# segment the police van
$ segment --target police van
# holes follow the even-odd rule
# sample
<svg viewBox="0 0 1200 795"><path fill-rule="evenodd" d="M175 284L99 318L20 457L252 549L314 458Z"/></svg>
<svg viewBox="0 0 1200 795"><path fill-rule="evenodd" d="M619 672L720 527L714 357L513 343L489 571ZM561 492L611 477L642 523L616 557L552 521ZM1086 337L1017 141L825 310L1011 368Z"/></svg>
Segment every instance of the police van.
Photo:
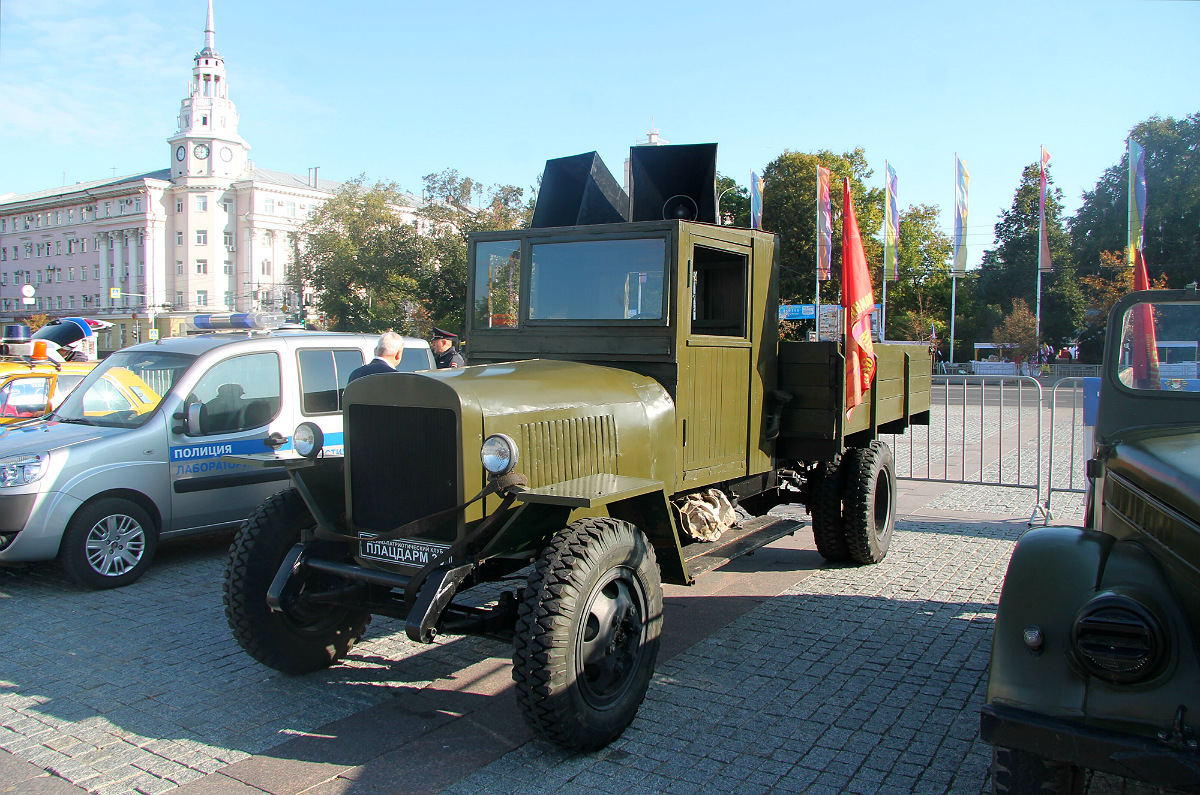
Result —
<svg viewBox="0 0 1200 795"><path fill-rule="evenodd" d="M98 365L56 410L37 422L0 431L0 566L58 558L69 575L83 586L98 589L122 586L137 580L151 563L159 541L232 529L274 492L287 485L287 472L258 469L221 460L224 455L290 449L292 432L300 422L312 422L323 431L326 450L342 444L342 395L352 371L373 358L377 336L272 329L271 316L229 314L195 317L194 327L211 332L163 339L117 350ZM412 371L435 368L428 342L406 336L399 370Z"/></svg>

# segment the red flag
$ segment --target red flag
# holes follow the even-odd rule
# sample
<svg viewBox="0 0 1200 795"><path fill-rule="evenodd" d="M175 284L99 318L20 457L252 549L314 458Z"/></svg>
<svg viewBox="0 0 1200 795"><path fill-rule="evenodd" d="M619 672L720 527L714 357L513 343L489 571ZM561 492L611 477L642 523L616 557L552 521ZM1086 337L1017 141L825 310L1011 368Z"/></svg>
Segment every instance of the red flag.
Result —
<svg viewBox="0 0 1200 795"><path fill-rule="evenodd" d="M869 389L875 374L876 360L872 345L870 316L874 308L873 292L866 259L853 207L849 179L843 180L843 250L841 303L845 317L846 393L847 420L855 406L863 403L863 393Z"/></svg>
<svg viewBox="0 0 1200 795"><path fill-rule="evenodd" d="M1161 389L1155 325L1152 306L1145 304L1141 304L1134 307L1132 321L1133 346L1131 351L1134 383L1135 387L1141 389ZM1141 249L1135 249L1134 290L1146 290L1150 289L1147 271Z"/></svg>

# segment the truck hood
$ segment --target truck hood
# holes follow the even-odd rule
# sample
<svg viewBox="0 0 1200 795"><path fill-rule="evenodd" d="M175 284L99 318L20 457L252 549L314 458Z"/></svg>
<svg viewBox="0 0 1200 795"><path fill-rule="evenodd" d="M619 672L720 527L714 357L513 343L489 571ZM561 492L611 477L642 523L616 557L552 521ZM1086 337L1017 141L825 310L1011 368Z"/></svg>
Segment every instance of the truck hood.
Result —
<svg viewBox="0 0 1200 795"><path fill-rule="evenodd" d="M1138 486L1200 525L1200 431L1193 427L1172 432L1159 429L1146 429L1125 433L1112 442L1112 451L1108 457L1107 468Z"/></svg>
<svg viewBox="0 0 1200 795"><path fill-rule="evenodd" d="M107 438L128 431L128 429L93 426L55 421L39 421L31 424L5 427L0 433L0 456L30 451L53 450L85 442Z"/></svg>

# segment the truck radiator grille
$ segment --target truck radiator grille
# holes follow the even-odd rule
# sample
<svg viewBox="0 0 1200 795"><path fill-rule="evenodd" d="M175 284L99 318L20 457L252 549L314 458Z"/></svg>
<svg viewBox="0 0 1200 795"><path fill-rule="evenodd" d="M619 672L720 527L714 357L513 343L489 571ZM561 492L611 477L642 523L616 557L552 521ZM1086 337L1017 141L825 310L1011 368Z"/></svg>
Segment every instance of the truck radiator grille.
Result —
<svg viewBox="0 0 1200 795"><path fill-rule="evenodd" d="M617 474L617 439L613 415L595 415L591 416L524 424L520 425L518 442L521 456L517 469L529 478L530 486L535 487L600 473Z"/></svg>
<svg viewBox="0 0 1200 795"><path fill-rule="evenodd" d="M346 411L346 452L350 469L352 519L356 529L383 532L414 520L454 506L459 503L458 419L454 410L442 409L353 404ZM447 541L454 539L457 521L452 519L445 528L441 528L431 537Z"/></svg>

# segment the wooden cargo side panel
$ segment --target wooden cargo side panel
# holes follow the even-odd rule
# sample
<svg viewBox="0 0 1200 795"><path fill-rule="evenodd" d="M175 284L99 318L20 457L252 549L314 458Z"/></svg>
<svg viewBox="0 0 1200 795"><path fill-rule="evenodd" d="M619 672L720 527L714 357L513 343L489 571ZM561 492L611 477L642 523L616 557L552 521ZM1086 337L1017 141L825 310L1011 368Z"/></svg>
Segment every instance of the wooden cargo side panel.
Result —
<svg viewBox="0 0 1200 795"><path fill-rule="evenodd" d="M782 341L779 346L778 365L778 388L792 396L792 400L784 406L781 418L781 432L777 444L777 454L785 458L808 459L822 456L840 443L839 425L842 400L844 363L838 345L832 342L808 342Z"/></svg>

